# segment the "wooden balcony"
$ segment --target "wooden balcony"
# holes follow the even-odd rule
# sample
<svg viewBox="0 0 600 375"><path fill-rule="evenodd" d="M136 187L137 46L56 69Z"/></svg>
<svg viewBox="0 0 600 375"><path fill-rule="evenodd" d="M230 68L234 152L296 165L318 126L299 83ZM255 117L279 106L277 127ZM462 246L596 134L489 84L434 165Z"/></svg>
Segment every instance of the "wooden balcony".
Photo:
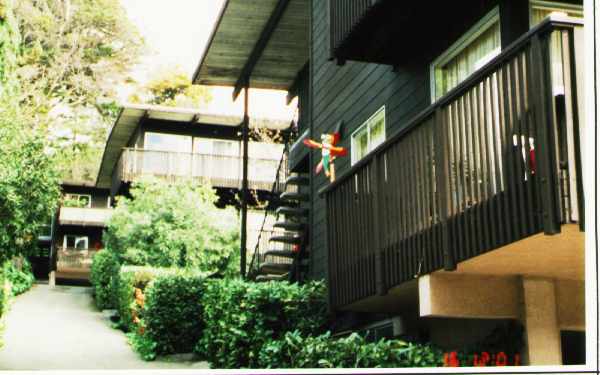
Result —
<svg viewBox="0 0 600 375"><path fill-rule="evenodd" d="M113 188L122 182L133 182L145 176L152 176L171 181L179 179L191 179L205 181L214 187L241 188L242 182L242 157L208 154L158 151L124 148L113 175ZM250 157L248 163L248 185L250 189L270 191L277 175L279 179L285 178L277 174L281 154L272 159ZM283 186L284 180L281 180L279 185Z"/></svg>
<svg viewBox="0 0 600 375"><path fill-rule="evenodd" d="M83 249L65 248L60 247L56 251L56 266L57 278L85 280L89 278L90 271L93 257L98 250L89 249L81 250Z"/></svg>
<svg viewBox="0 0 600 375"><path fill-rule="evenodd" d="M59 215L59 225L72 225L89 226L104 227L113 212L112 208L91 208L69 207L61 207Z"/></svg>
<svg viewBox="0 0 600 375"><path fill-rule="evenodd" d="M582 187L579 119L583 117L582 73L583 53L583 28L581 22L565 19L548 19L515 42L489 63L418 116L362 160L321 191L326 200L328 236L329 282L330 302L336 309L371 296L383 295L390 289L416 277L442 269L453 270L458 263L538 233L554 234L561 232L561 225L578 222L583 227L583 191ZM562 43L558 61L551 58L551 35Z"/></svg>

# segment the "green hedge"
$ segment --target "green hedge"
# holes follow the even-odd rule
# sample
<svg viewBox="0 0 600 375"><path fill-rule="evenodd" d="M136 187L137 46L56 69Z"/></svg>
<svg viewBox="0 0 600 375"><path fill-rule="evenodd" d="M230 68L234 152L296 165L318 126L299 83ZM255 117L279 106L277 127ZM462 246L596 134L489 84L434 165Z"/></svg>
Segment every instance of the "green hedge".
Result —
<svg viewBox="0 0 600 375"><path fill-rule="evenodd" d="M139 300L136 302L136 289L139 289L142 293L151 280L160 275L174 272L174 270L148 267L134 266L122 266L119 270L118 276L114 285L114 291L116 298L116 306L119 317L119 327L128 332L133 331L138 327L138 323L137 319L142 320L142 307Z"/></svg>
<svg viewBox="0 0 600 375"><path fill-rule="evenodd" d="M90 274L90 280L93 286L95 301L96 304L99 309L109 309L116 308L116 299L112 290L113 282L113 278L118 274L119 264L115 256L110 252L106 250L101 250L94 255L92 262Z"/></svg>
<svg viewBox="0 0 600 375"><path fill-rule="evenodd" d="M32 270L31 265L28 260L22 258L20 267L18 266L16 261L6 261L3 266L6 279L10 282L12 295L18 295L28 291L32 287L35 280Z"/></svg>
<svg viewBox="0 0 600 375"><path fill-rule="evenodd" d="M324 284L320 282L312 282L301 286L284 282L251 283L239 280L211 280L206 282L203 294L203 318L205 326L202 337L195 349L195 353L209 361L214 368L260 367L258 356L260 350L265 343L282 338L287 331L295 330L304 335L315 335L321 332L326 322L327 309Z"/></svg>
<svg viewBox="0 0 600 375"><path fill-rule="evenodd" d="M144 359L153 359L156 355L160 355L191 352L201 336L203 327L202 314L202 291L204 279L203 275L186 272L180 272L173 274L164 274L157 277L148 285L145 291L145 302L142 313L143 319L143 330L135 333L138 337L132 338L134 348L141 354Z"/></svg>
<svg viewBox="0 0 600 375"><path fill-rule="evenodd" d="M409 367L434 367L443 365L443 351L430 345L409 343L399 340L382 340L372 343L366 342L364 338L355 333L347 337L338 339L332 339L329 333L315 337L304 337L297 331L286 333L282 339L266 343L260 351L258 365L264 368L368 368L377 367L386 368Z"/></svg>

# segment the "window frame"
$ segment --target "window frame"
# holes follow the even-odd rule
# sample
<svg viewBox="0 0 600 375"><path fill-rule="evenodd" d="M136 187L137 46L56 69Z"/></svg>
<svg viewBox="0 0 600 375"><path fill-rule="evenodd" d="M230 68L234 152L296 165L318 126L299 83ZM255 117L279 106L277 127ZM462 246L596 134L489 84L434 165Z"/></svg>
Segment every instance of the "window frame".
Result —
<svg viewBox="0 0 600 375"><path fill-rule="evenodd" d="M63 249L69 249L76 250L85 251L89 250L89 236L84 235L66 234L63 237ZM83 239L84 241L85 239L85 249L77 249L76 246L78 241ZM68 241L67 238L69 237L73 237L74 239L74 246L70 249L67 245Z"/></svg>
<svg viewBox="0 0 600 375"><path fill-rule="evenodd" d="M379 145L385 141L386 137L386 123L385 104L376 111L356 129L352 132L350 137L351 157L351 165L353 165L368 155ZM371 145L371 135L372 125L376 124L379 116L382 116L383 120L383 140L375 145ZM356 135L364 131L366 130L368 139L367 142L367 152L363 155L361 157L357 157L356 150L356 141L355 139Z"/></svg>
<svg viewBox="0 0 600 375"><path fill-rule="evenodd" d="M65 195L65 199L74 200L75 200L79 201L82 197L86 197L88 200L88 204L84 207L82 208L91 208L92 206L92 195L90 194L70 193L66 193Z"/></svg>
<svg viewBox="0 0 600 375"><path fill-rule="evenodd" d="M500 37L502 34L502 26L500 20L500 13L499 6L496 6L471 27L458 39L453 43L430 64L430 84L431 104L445 95L445 93L436 98L436 70L447 63L467 48L481 35L498 21ZM498 49L493 51L494 55L492 58L500 54L502 47L501 44ZM462 82L472 75L482 67L479 67L469 74Z"/></svg>
<svg viewBox="0 0 600 375"><path fill-rule="evenodd" d="M546 8L552 11L560 12L563 11L572 12L576 12L581 13L581 18L585 17L584 16L584 9L582 5L562 2L558 1L534 0L529 0L529 27L530 29L535 26L533 19L533 12L534 8Z"/></svg>

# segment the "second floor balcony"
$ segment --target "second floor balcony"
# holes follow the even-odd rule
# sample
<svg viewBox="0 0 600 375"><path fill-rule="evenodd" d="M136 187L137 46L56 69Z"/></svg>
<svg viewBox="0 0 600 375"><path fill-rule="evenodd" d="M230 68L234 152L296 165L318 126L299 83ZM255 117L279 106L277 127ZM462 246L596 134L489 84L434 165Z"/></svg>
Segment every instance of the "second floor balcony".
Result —
<svg viewBox="0 0 600 375"><path fill-rule="evenodd" d="M146 176L151 176L171 181L182 179L190 179L207 182L214 187L234 188L238 189L242 187L243 165L243 157L236 155L227 155L199 153L173 152L126 148L122 152L114 172L113 179L113 184L124 182L134 182ZM278 175L277 171L280 161L281 155L273 155L273 158L266 158L248 157L248 188L252 189L270 191L276 178L285 178Z"/></svg>
<svg viewBox="0 0 600 375"><path fill-rule="evenodd" d="M566 18L546 20L526 34L458 86L443 96L391 137L320 191L326 201L330 296L333 306L339 308L376 295L385 295L390 288L441 269L454 270L459 263L538 234L559 234L563 225L576 224L583 228L583 196L581 147L583 133L583 29L581 21ZM556 248L545 250L545 254L556 254ZM522 252L505 265L517 261ZM557 267L569 268L570 265L558 263Z"/></svg>

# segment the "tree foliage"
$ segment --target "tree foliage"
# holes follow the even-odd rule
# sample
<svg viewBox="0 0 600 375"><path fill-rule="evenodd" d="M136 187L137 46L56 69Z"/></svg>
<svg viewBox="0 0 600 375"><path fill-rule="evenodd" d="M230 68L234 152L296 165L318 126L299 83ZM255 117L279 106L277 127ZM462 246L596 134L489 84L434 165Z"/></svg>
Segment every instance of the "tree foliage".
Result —
<svg viewBox="0 0 600 375"><path fill-rule="evenodd" d="M132 265L146 265L158 267L186 267L209 273L220 272L224 270L238 245L237 216L233 209L218 209L214 204L218 198L210 187L194 185L189 182L181 182L173 184L165 184L155 180L146 180L131 187L131 198L120 197L103 237L106 248L115 254L121 263Z"/></svg>
<svg viewBox="0 0 600 375"><path fill-rule="evenodd" d="M0 111L0 166L0 261L11 259L14 255L28 255L35 250L37 238L41 232L43 226L48 224L56 208L60 195L58 174L55 167L54 161L45 151L46 145L43 139L39 137L32 131L22 131L26 127L17 107L5 102Z"/></svg>
<svg viewBox="0 0 600 375"><path fill-rule="evenodd" d="M137 60L144 42L127 17L118 0L14 0L16 19L21 36L16 65L16 75L20 88L17 98L25 115L29 117L28 127L40 128L51 142L61 166L61 174L64 179L75 180L91 180L95 177L108 130L116 115L116 103L117 93L114 88L127 79L130 67Z"/></svg>
<svg viewBox="0 0 600 375"><path fill-rule="evenodd" d="M143 103L188 108L200 108L208 103L213 99L207 87L192 84L191 80L186 73L178 69L164 69L157 73L155 77L142 87L140 91L133 94L129 99L132 103Z"/></svg>
<svg viewBox="0 0 600 375"><path fill-rule="evenodd" d="M141 45L141 38L129 21L118 0L18 0L16 8L16 12L22 36L22 53L19 63L19 76L24 87L22 100L40 110L48 110L60 103L67 103L73 105L96 106L99 98L112 96L115 80L122 80L122 75L136 59Z"/></svg>

